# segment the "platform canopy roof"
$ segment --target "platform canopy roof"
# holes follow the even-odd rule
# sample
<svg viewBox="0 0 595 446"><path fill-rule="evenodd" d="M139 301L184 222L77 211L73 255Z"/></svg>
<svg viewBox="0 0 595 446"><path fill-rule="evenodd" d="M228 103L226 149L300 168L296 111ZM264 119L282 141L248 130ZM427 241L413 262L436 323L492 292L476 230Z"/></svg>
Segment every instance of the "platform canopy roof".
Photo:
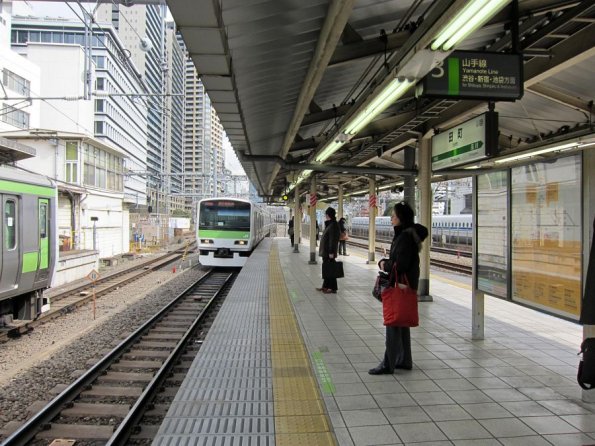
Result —
<svg viewBox="0 0 595 446"><path fill-rule="evenodd" d="M420 80L448 55L449 51L431 51L437 35L472 0L167 0L168 5L224 128L247 174L261 195L274 197L286 193L302 172L315 171L322 194L332 194L341 183L347 191L362 189L373 174L381 184L394 182L412 171L404 169L404 148L417 146L419 139L430 132L450 127L487 110L487 101L416 98L411 87L345 142L341 130L378 96L381 89L397 77L408 82ZM553 141L592 133L592 77L595 67L595 1L531 0L505 1L502 8L454 48L460 50L523 53L525 97L515 102L497 102L502 156ZM320 156L334 140L341 141L340 148L327 157ZM514 40L513 22L518 24L518 44Z"/></svg>

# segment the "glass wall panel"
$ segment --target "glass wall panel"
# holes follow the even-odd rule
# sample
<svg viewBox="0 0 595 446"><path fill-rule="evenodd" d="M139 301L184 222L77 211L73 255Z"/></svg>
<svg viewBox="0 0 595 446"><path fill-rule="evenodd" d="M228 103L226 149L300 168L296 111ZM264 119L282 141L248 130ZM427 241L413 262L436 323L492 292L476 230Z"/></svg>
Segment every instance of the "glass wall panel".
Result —
<svg viewBox="0 0 595 446"><path fill-rule="evenodd" d="M478 289L492 295L507 298L508 245L507 228L508 224L507 220L508 172L504 171L478 175L477 184L477 267Z"/></svg>
<svg viewBox="0 0 595 446"><path fill-rule="evenodd" d="M581 159L579 155L513 168L511 172L512 190L512 299L557 314L577 320L580 314L582 261L581 256Z"/></svg>

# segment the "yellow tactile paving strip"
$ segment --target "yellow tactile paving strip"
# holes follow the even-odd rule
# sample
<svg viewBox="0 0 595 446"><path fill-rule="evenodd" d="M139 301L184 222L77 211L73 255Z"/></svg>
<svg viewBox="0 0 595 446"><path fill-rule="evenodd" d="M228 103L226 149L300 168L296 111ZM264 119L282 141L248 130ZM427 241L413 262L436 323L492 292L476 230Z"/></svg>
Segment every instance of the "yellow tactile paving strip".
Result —
<svg viewBox="0 0 595 446"><path fill-rule="evenodd" d="M269 307L273 384L274 415L275 425L275 438L277 446L294 445L333 445L337 445L320 393L291 303L282 272L276 243L274 242L270 252L269 265Z"/></svg>

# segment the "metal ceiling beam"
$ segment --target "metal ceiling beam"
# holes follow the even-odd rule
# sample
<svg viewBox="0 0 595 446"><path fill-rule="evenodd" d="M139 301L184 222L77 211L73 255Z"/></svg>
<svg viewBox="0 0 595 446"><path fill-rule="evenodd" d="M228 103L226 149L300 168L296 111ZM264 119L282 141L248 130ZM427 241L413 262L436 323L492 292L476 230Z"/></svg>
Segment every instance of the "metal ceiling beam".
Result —
<svg viewBox="0 0 595 446"><path fill-rule="evenodd" d="M302 127L326 121L337 118L342 116L348 112L352 106L352 104L345 104L338 107L334 107L330 109L323 110L305 115L303 120L300 127Z"/></svg>
<svg viewBox="0 0 595 446"><path fill-rule="evenodd" d="M337 165L306 164L300 163L288 163L282 157L274 155L247 155L243 152L237 151L239 162L266 163L275 163L278 168L282 168L289 171L298 171L311 170L317 172L327 172L348 173L364 175L404 176L405 175L417 175L417 169L389 169L362 167L355 166Z"/></svg>
<svg viewBox="0 0 595 446"><path fill-rule="evenodd" d="M312 100L316 92L349 18L356 0L331 0L324 23L321 29L318 41L300 92L292 118L286 132L280 151L282 158L286 157ZM279 167L275 166L272 172L268 183L264 192L270 189L275 178L279 171Z"/></svg>
<svg viewBox="0 0 595 446"><path fill-rule="evenodd" d="M594 8L593 7L593 3L588 1L578 2L576 6L566 10L558 17L532 34L528 36L520 43L523 48L528 48L540 41L540 40L549 36L557 31L561 27L565 25L570 21Z"/></svg>
<svg viewBox="0 0 595 446"><path fill-rule="evenodd" d="M388 34L386 45L379 36L359 42L343 45L336 49L328 66L333 66L359 59L393 51L403 46L411 35L410 31L402 31L396 33Z"/></svg>
<svg viewBox="0 0 595 446"><path fill-rule="evenodd" d="M533 59L525 64L525 88L529 87L542 81L553 75L573 66L574 65L595 56L595 24L591 24L577 32L569 38L563 41L551 48L552 59L537 58Z"/></svg>
<svg viewBox="0 0 595 446"><path fill-rule="evenodd" d="M567 107L589 113L592 111L588 104L588 102L580 99L580 98L569 95L555 88L545 85L542 83L537 83L528 88L527 90L542 97Z"/></svg>

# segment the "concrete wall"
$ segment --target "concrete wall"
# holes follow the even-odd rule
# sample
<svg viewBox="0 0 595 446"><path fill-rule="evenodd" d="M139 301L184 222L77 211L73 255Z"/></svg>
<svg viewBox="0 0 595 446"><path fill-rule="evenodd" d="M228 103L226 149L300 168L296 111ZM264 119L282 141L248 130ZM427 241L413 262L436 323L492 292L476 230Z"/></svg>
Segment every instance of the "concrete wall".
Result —
<svg viewBox="0 0 595 446"><path fill-rule="evenodd" d="M26 48L26 55L27 59L39 66L43 75L41 79L41 95L47 97L82 97L84 93L84 54L82 49L79 45L69 44L53 44L29 43ZM73 100L75 101L54 100L41 103L41 114L39 127L45 129L58 130L62 132L79 132L93 135L94 129L94 100ZM64 70L65 66L69 66L68 70Z"/></svg>

